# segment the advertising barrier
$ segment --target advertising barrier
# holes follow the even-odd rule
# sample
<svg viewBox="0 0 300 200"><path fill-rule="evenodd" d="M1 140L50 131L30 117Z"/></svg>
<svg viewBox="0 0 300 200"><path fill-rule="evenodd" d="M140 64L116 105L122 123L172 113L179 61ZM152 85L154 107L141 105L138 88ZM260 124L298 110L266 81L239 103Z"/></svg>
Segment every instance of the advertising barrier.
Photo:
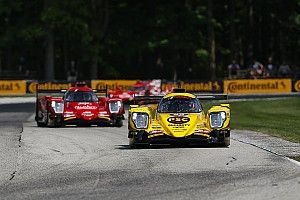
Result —
<svg viewBox="0 0 300 200"><path fill-rule="evenodd" d="M244 80L224 80L224 93L248 94L253 93L251 94L262 93L288 93L292 91L292 83L291 79L246 79Z"/></svg>
<svg viewBox="0 0 300 200"><path fill-rule="evenodd" d="M105 89L106 87L106 85L109 90L114 90L119 89L124 90L128 90L128 88L134 85L138 80L92 80L91 83L91 87L94 89Z"/></svg>
<svg viewBox="0 0 300 200"><path fill-rule="evenodd" d="M182 88L189 92L195 93L199 92L210 93L221 93L244 94L281 93L300 92L300 80L284 79L241 79L237 80L201 81L191 81L187 82L181 81L175 82L169 82L163 81L161 84L161 92L166 93L170 92L174 88ZM0 95L19 95L32 94L36 93L36 86L39 82L39 89L44 90L56 90L67 89L75 85L72 83L64 81L56 82L40 82L33 80L0 80ZM84 81L88 86L94 89L106 89L106 85L109 90L121 90L125 92L131 87L137 84L143 82L138 80L92 80L90 81Z"/></svg>
<svg viewBox="0 0 300 200"><path fill-rule="evenodd" d="M173 83L175 82L166 82L162 83L162 91L169 91L173 88L182 88L189 92L198 92L217 93L221 93L223 92L222 81L202 81L186 82L180 81L182 82Z"/></svg>
<svg viewBox="0 0 300 200"><path fill-rule="evenodd" d="M293 83L293 92L300 92L300 80L295 80Z"/></svg>
<svg viewBox="0 0 300 200"><path fill-rule="evenodd" d="M43 82L31 81L27 81L27 85L26 88L27 93L31 94L35 94L36 92L36 87L38 83L38 89L43 90L59 90L66 89L70 88L73 84L74 83L66 82Z"/></svg>
<svg viewBox="0 0 300 200"><path fill-rule="evenodd" d="M25 95L26 93L26 81L24 80L0 80L0 95Z"/></svg>

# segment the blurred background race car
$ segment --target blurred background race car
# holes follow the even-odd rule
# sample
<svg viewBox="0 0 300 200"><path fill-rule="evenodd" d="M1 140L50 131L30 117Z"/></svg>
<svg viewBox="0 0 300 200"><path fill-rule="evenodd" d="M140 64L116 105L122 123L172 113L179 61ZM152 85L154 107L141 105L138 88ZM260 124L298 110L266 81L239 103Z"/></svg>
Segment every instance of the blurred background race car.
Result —
<svg viewBox="0 0 300 200"><path fill-rule="evenodd" d="M161 80L157 79L158 80L139 81L138 80L135 84L128 88L128 90L123 90L119 88L118 88L114 90L109 90L109 97L112 98L119 98L123 101L125 102L130 101L136 96L151 96L160 95L161 93Z"/></svg>

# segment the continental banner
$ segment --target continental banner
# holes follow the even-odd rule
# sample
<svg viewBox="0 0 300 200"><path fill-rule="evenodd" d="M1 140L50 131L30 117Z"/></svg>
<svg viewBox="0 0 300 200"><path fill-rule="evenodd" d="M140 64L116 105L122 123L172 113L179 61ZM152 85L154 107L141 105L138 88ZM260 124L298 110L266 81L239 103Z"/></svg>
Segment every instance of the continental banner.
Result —
<svg viewBox="0 0 300 200"><path fill-rule="evenodd" d="M189 92L205 92L214 93L218 93L222 92L223 87L222 86L222 81L204 81L190 82L186 82L180 81L182 82L174 83L170 82L164 83L162 85L162 91L168 91L173 89L171 88L182 88Z"/></svg>
<svg viewBox="0 0 300 200"><path fill-rule="evenodd" d="M38 89L41 90L57 90L68 89L73 86L73 83L67 82L42 82L32 81L28 81L27 84L27 93L35 94L36 92L36 88L38 83Z"/></svg>
<svg viewBox="0 0 300 200"><path fill-rule="evenodd" d="M224 80L224 93L234 93L238 94L249 93L255 94L256 93L288 93L292 91L292 83L291 79L247 79L243 80Z"/></svg>
<svg viewBox="0 0 300 200"><path fill-rule="evenodd" d="M300 92L300 80L295 80L293 83L293 91L296 92Z"/></svg>
<svg viewBox="0 0 300 200"><path fill-rule="evenodd" d="M25 95L26 93L26 81L22 80L0 80L0 95Z"/></svg>
<svg viewBox="0 0 300 200"><path fill-rule="evenodd" d="M91 87L94 89L105 89L106 87L107 86L109 90L121 89L122 90L128 90L128 88L134 85L138 80L92 80L91 83Z"/></svg>

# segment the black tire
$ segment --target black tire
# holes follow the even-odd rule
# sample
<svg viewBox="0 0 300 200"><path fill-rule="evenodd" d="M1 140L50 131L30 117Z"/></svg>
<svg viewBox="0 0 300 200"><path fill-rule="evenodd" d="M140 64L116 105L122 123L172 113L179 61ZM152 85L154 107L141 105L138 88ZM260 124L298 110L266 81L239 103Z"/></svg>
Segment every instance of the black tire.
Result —
<svg viewBox="0 0 300 200"><path fill-rule="evenodd" d="M227 148L230 144L230 138L228 138L228 141L225 141L225 146L227 146Z"/></svg>
<svg viewBox="0 0 300 200"><path fill-rule="evenodd" d="M130 138L129 139L129 145L131 148L135 148L136 144L136 142L134 138L134 137Z"/></svg>
<svg viewBox="0 0 300 200"><path fill-rule="evenodd" d="M37 126L40 127L46 127L47 125L47 119L46 122L40 122L39 120L43 120L43 118L41 119L38 117L38 112L36 112L36 116L35 119L37 123Z"/></svg>
<svg viewBox="0 0 300 200"><path fill-rule="evenodd" d="M226 137L225 136L224 141L221 146L226 147L230 146L230 137Z"/></svg>
<svg viewBox="0 0 300 200"><path fill-rule="evenodd" d="M118 127L122 127L123 125L123 120L120 118L119 117L116 121L115 126Z"/></svg>
<svg viewBox="0 0 300 200"><path fill-rule="evenodd" d="M50 113L47 113L46 125L47 127L51 127L55 126L53 125L53 121L50 119L49 114Z"/></svg>
<svg viewBox="0 0 300 200"><path fill-rule="evenodd" d="M37 122L37 126L40 127L46 127L46 124L42 122Z"/></svg>

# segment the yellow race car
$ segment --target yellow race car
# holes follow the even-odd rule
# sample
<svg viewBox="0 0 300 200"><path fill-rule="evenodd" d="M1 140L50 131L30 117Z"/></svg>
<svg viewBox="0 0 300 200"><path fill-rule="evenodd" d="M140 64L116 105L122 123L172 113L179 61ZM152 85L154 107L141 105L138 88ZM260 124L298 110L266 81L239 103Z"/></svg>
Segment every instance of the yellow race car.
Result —
<svg viewBox="0 0 300 200"><path fill-rule="evenodd" d="M173 92L159 98L155 97L137 97L134 104L129 106L128 119L128 127L129 131L128 135L130 148L143 147L153 144L193 144L197 145L206 144L213 144L226 147L230 145L230 108L229 104L223 104L212 106L205 114L200 100L205 99L222 99L226 97L226 95L204 95L198 96L188 93L186 93L184 89L174 89Z"/></svg>

